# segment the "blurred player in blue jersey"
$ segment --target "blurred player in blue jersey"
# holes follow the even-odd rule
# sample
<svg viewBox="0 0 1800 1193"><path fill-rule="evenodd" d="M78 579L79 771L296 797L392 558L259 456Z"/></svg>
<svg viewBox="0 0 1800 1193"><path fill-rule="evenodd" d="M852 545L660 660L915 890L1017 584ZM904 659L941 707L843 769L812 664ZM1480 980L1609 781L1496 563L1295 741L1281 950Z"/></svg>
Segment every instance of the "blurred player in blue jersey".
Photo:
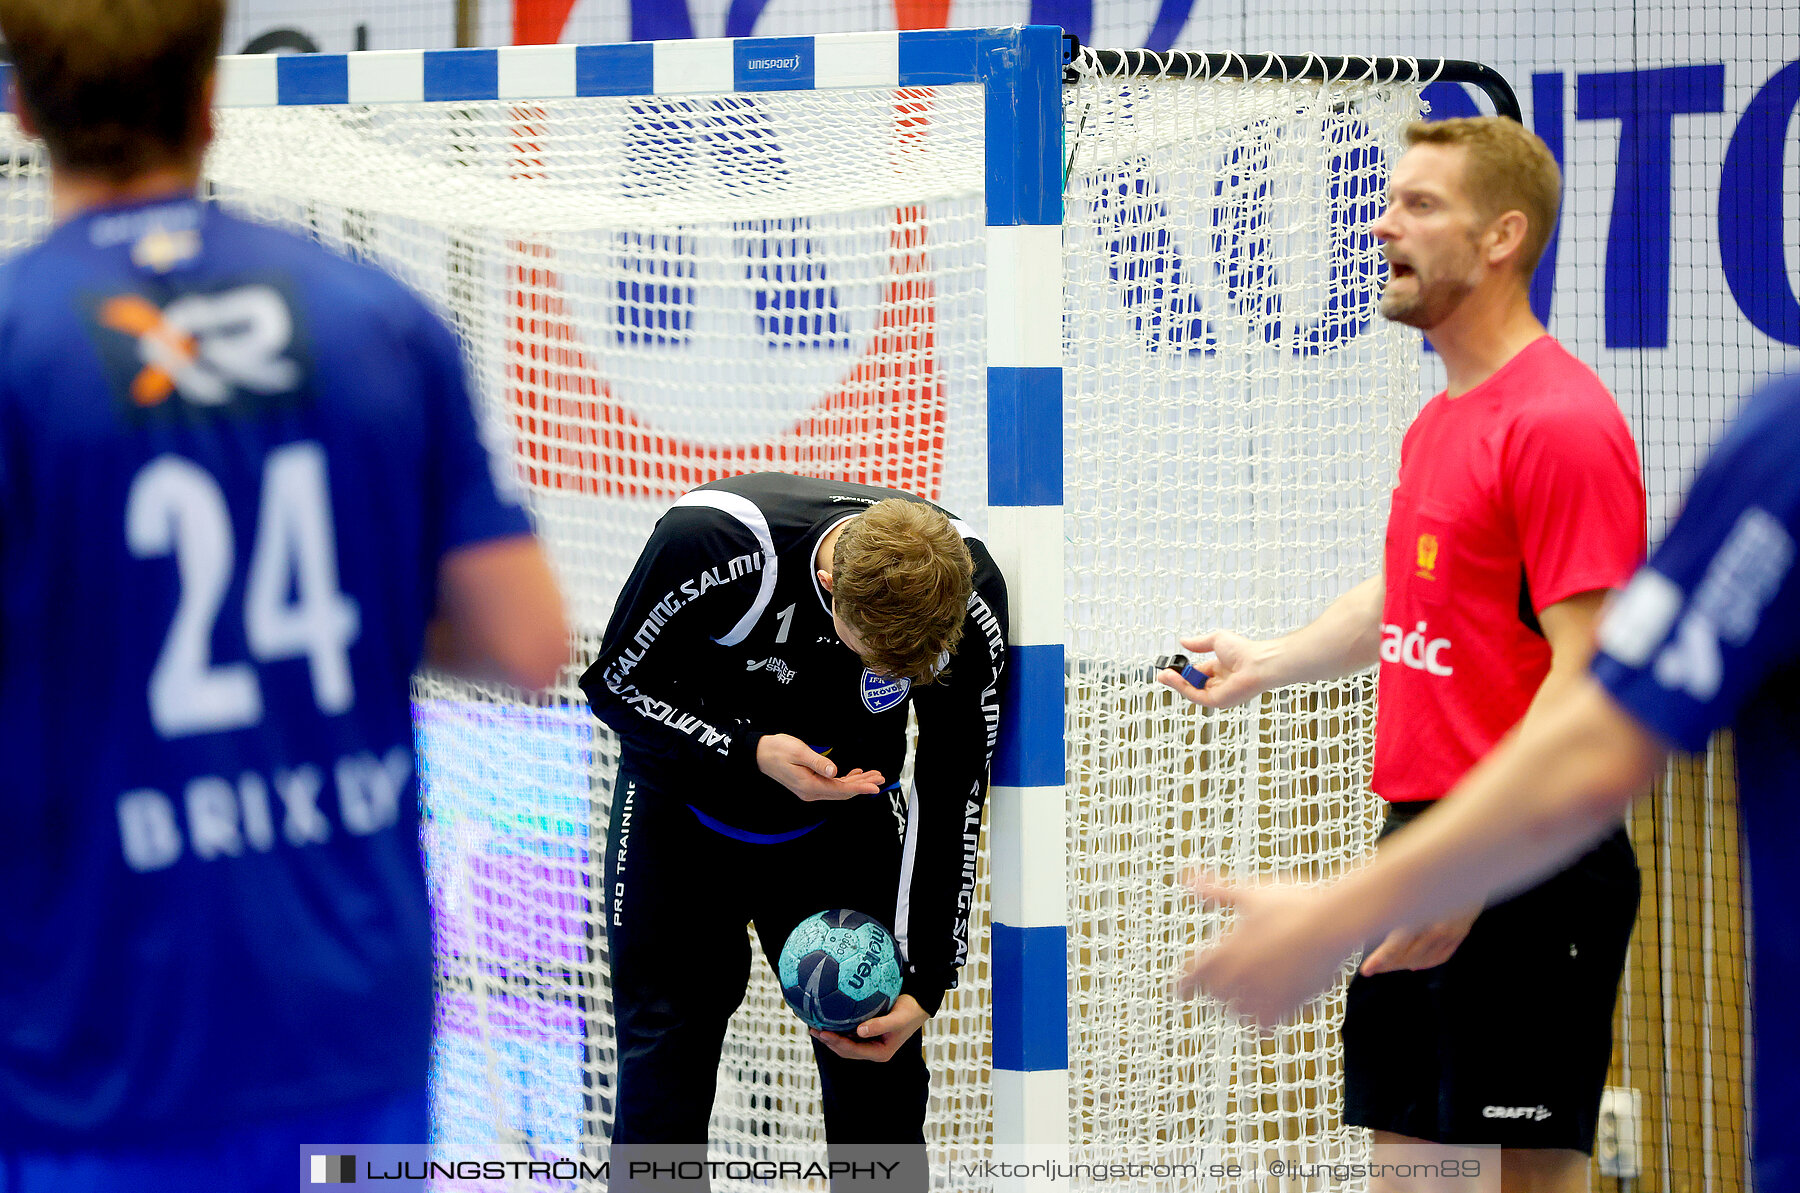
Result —
<svg viewBox="0 0 1800 1193"><path fill-rule="evenodd" d="M1750 401L1695 481L1679 520L1602 620L1592 675L1475 768L1447 799L1397 836L1370 865L1327 889L1276 888L1242 890L1199 880L1201 895L1239 908L1235 931L1196 958L1183 984L1204 990L1263 1022L1276 1022L1335 979L1344 956L1395 928L1429 923L1447 906L1464 906L1523 888L1616 828L1634 796L1646 789L1673 749L1699 751L1716 729L1734 726L1752 893L1756 1019L1757 1168L1761 1193L1800 1192L1800 1137L1790 1128L1800 1110L1800 1026L1783 997L1800 984L1800 883L1791 855L1800 835L1800 576L1795 566L1800 516L1800 377L1774 384Z"/></svg>
<svg viewBox="0 0 1800 1193"><path fill-rule="evenodd" d="M295 1189L302 1142L424 1142L432 983L431 933L420 852L409 679L430 635L435 662L528 687L549 683L568 652L559 594L509 482L480 442L454 336L398 283L294 236L240 221L196 200L224 9L221 0L0 0L0 23L15 63L15 110L48 147L57 226L47 240L0 269L0 813L0 1181L4 1191Z"/></svg>

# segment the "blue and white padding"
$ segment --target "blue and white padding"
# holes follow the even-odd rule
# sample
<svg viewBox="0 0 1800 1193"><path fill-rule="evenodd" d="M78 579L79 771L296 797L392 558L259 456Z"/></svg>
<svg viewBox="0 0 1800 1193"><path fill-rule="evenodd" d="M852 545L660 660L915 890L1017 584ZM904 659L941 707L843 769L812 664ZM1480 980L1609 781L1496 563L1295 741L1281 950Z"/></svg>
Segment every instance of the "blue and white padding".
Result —
<svg viewBox="0 0 1800 1193"><path fill-rule="evenodd" d="M1037 26L1017 31L1009 68L987 74L989 545L1010 586L1009 676L990 799L994 1057L993 1096L995 1153L1002 1159L1063 1158L1070 1140L1067 1007L1066 801L1064 747L1064 569L1062 403L1062 134L1060 30ZM1008 1186L1035 1187L1030 1178Z"/></svg>

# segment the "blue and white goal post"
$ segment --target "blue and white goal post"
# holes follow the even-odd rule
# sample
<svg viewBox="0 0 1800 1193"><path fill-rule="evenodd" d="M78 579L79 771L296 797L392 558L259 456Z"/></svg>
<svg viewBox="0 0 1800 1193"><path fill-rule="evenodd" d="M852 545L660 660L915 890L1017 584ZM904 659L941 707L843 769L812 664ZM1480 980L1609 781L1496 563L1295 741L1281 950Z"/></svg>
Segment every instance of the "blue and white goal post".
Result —
<svg viewBox="0 0 1800 1193"><path fill-rule="evenodd" d="M439 1144L529 1143L537 1154L587 1154L609 1139L615 1061L600 873L617 747L574 686L653 522L687 488L730 473L777 468L905 488L942 502L987 542L1010 584L1010 662L963 980L925 1031L934 1084L929 1130L945 1188L1070 1184L1043 1164L1194 1163L1207 1148L1272 1148L1322 1163L1355 1159L1363 1143L1336 1120L1336 994L1266 1043L1212 1007L1172 1000L1171 980L1212 921L1186 899L1180 876L1196 865L1244 876L1333 873L1365 848L1373 827L1363 789L1372 693L1364 678L1314 685L1202 719L1150 682L1148 664L1182 632L1222 624L1254 636L1283 632L1378 566L1386 490L1419 381L1418 343L1378 318L1380 251L1368 235L1403 128L1443 63L1077 53L1050 27L636 44L225 58L219 75L219 136L206 168L217 199L389 268L441 309L460 334L488 426L517 445L514 462L570 603L577 633L561 686L541 700L425 675L417 687L428 865L437 906L440 985L433 1130ZM716 1154L760 1157L822 1140L810 1041L760 964L726 1042L711 1134ZM3 237L21 244L48 226L41 157L12 129ZM1173 1185L1248 1189L1254 1178L1182 1171Z"/></svg>

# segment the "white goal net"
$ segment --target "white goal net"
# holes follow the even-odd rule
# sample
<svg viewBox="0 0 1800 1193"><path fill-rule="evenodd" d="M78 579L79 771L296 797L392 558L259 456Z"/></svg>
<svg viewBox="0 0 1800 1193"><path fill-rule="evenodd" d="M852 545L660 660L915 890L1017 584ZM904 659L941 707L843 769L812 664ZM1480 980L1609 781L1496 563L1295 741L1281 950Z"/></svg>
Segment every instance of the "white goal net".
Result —
<svg viewBox="0 0 1800 1193"><path fill-rule="evenodd" d="M677 496L709 479L759 469L836 476L919 492L985 527L983 93L969 86L930 89L226 111L207 172L227 205L292 226L398 273L452 318L491 419L515 440L534 515L570 604L577 637L563 683L542 702L428 675L417 686L429 867L438 911L441 990L434 1111L441 1143L515 1142L557 1152L607 1140L615 1059L599 876L618 747L575 686L653 523ZM721 1157L766 1158L819 1137L820 1107L811 1041L760 960L725 1047L711 1137ZM963 989L951 995L933 1028L933 1142L971 1150L986 1139L986 948L977 937ZM708 951L697 947L692 981L707 982Z"/></svg>
<svg viewBox="0 0 1800 1193"><path fill-rule="evenodd" d="M1356 1159L1365 1141L1339 1124L1341 989L1266 1041L1211 1004L1172 1002L1172 981L1216 917L1200 917L1181 879L1193 867L1238 876L1328 877L1367 849L1380 816L1366 784L1372 744L1373 675L1289 689L1227 713L1203 714L1146 679L1153 658L1178 649L1174 636L1220 627L1263 638L1296 629L1349 587L1379 570L1388 491L1396 474L1400 435L1418 397L1417 335L1387 325L1376 310L1383 268L1368 226L1379 213L1402 126L1420 115L1418 87L1107 77L1090 68L1064 95L1070 169L1065 194L1065 486L1067 550L1071 1112L1078 1146L1097 1161L1218 1159L1222 1145L1295 1162ZM1283 1188L1342 1188L1324 1176L1285 1179Z"/></svg>
<svg viewBox="0 0 1800 1193"><path fill-rule="evenodd" d="M653 521L682 491L725 474L765 469L838 476L920 492L986 529L984 98L978 86L698 96L241 109L223 112L207 175L219 200L391 270L424 294L458 329L490 426L513 437L534 515L570 601L577 636L559 687L540 700L425 675L416 687L429 868L439 920L440 990L434 1097L439 1140L575 1154L608 1138L615 1057L598 882L617 746L574 687ZM1181 632L1222 625L1260 636L1294 627L1375 568L1400 429L1417 398L1417 345L1375 316L1379 253L1366 234L1418 87L1098 78L1066 87L1065 369L1070 1117L1080 1160L1173 1155L1206 1143L1288 1144L1318 1159L1344 1159L1358 1144L1337 1122L1336 999L1266 1043L1168 990L1201 925L1178 879L1196 864L1239 874L1329 874L1367 847L1375 814L1365 793L1373 681L1307 686L1232 714L1198 717L1149 683L1149 663ZM763 1156L822 1137L811 1044L760 962L722 1060L712 1139L721 1156ZM988 916L979 912L962 985L927 1030L934 1081L929 1138L951 1159L991 1154ZM40 159L10 125L4 239L14 247L42 234L46 220Z"/></svg>

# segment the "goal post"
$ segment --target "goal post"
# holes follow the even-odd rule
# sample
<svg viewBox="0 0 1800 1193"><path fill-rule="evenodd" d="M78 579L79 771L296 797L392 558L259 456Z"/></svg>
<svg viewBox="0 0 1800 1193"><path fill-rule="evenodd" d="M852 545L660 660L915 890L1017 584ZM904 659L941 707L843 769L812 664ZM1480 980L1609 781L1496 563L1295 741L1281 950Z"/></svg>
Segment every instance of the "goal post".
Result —
<svg viewBox="0 0 1800 1193"><path fill-rule="evenodd" d="M1420 395L1417 341L1374 316L1381 262L1367 229L1425 82L1454 77L1511 96L1468 63L1084 51L1052 26L728 40L223 58L208 186L220 202L394 271L456 326L489 429L512 442L533 515L569 597L576 636L559 685L541 699L428 674L415 684L427 861L438 923L439 1025L433 1091L438 1141L579 1155L607 1141L616 1055L608 997L602 861L617 740L593 720L575 683L654 520L687 488L724 475L772 468L903 488L942 502L977 529L1009 581L1011 650L963 983L926 1031L934 1084L929 1141L950 1162L1142 1162L1220 1145L1337 1162L1362 1146L1336 1119L1335 993L1266 1044L1212 1007L1171 1001L1171 978L1217 915L1199 916L1179 887L1186 867L1328 876L1366 849L1375 822L1365 792L1374 684L1366 676L1279 693L1233 712L1200 716L1149 681L1177 631L1217 624L1265 635L1290 628L1375 567L1401 429ZM819 1140L811 1044L759 963L722 1058L713 1143L725 1156L758 1157ZM11 128L2 235L16 247L48 227L41 157ZM1052 1187L1043 1174L999 1177L940 1170L949 1187Z"/></svg>

